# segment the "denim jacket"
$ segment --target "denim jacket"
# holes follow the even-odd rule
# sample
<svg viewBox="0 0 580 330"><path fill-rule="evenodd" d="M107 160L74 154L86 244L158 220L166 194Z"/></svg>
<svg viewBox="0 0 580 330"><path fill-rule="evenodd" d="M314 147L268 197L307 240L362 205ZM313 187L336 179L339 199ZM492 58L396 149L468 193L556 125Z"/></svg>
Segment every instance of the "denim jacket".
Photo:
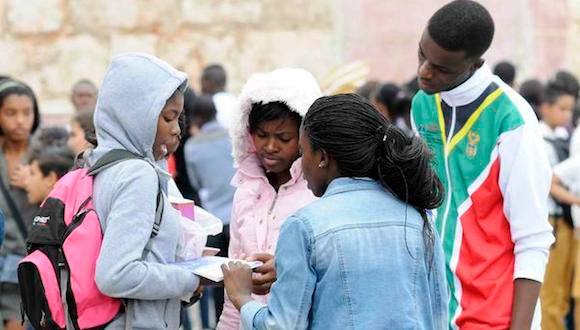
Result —
<svg viewBox="0 0 580 330"><path fill-rule="evenodd" d="M299 211L285 222L282 227L276 252L277 281L273 284L267 306L254 301L245 304L241 310L244 329L446 329L448 320L447 303L448 299L444 271L444 260L439 238L430 223L424 228L424 220L414 208L400 201L378 183L369 179L338 178L332 181L322 198ZM425 235L426 230L430 229L431 235Z"/></svg>

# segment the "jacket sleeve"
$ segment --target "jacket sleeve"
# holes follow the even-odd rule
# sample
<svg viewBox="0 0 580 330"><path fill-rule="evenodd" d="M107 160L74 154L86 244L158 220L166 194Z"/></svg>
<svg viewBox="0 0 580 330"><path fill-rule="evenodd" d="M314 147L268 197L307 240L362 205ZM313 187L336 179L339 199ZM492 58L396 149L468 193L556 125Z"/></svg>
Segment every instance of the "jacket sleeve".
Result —
<svg viewBox="0 0 580 330"><path fill-rule="evenodd" d="M105 171L101 175L107 175L96 179L107 179L106 194L98 195L102 196L104 205L109 205L105 221L103 240L96 268L96 284L103 293L111 297L147 300L156 300L180 298L187 295L191 296L198 284L198 278L190 272L176 266L149 261L142 259L145 247L150 238L155 216L156 198L158 188L157 175L151 166L142 161L125 161L118 172L111 176ZM171 207L165 198L164 222ZM115 179L112 184L108 179ZM161 232L164 227L162 221Z"/></svg>
<svg viewBox="0 0 580 330"><path fill-rule="evenodd" d="M276 251L276 260L277 280L272 286L267 306L254 301L249 302L243 306L241 310L244 329L307 329L309 325L309 316L312 303L312 298L316 285L317 278L312 255L312 232L301 219L291 216L282 226Z"/></svg>
<svg viewBox="0 0 580 330"><path fill-rule="evenodd" d="M217 325L217 330L236 330L240 329L240 314L234 306L227 295L224 295L224 303L223 310ZM239 222L239 215L237 211L237 198L238 192L236 191L232 207L232 212L230 224L230 239L228 251L228 257L232 258L242 252L240 241Z"/></svg>
<svg viewBox="0 0 580 330"><path fill-rule="evenodd" d="M514 279L524 278L542 282L544 275L549 249L554 240L551 227L548 221L548 199L551 181L551 170L540 134L527 123L500 136L498 150L500 161L500 169L499 182L504 200L504 212L510 224L511 236L514 246L515 261L514 274Z"/></svg>

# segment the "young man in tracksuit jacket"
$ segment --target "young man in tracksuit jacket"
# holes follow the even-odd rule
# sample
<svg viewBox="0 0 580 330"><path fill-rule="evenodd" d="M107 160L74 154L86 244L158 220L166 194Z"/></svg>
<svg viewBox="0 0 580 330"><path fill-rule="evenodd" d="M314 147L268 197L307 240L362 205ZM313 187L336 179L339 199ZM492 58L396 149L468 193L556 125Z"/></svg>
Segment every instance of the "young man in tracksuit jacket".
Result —
<svg viewBox="0 0 580 330"><path fill-rule="evenodd" d="M439 9L430 19L419 44L418 80L421 90L413 99L412 118L414 128L426 142L434 154L433 164L446 189L445 203L436 211L436 227L441 236L446 258L447 281L450 292L450 329L521 329L540 328L540 309L537 301L550 245L553 241L552 229L549 224L547 203L551 174L537 120L530 106L515 92L492 73L481 57L493 40L494 24L488 11L476 2L465 0L456 0Z"/></svg>

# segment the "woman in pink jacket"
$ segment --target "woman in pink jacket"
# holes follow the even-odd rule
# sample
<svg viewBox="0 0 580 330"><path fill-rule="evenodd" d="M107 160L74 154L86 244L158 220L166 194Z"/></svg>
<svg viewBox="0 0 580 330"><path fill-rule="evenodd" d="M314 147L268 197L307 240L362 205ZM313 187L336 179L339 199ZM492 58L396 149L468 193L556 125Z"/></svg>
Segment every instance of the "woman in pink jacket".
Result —
<svg viewBox="0 0 580 330"><path fill-rule="evenodd" d="M230 239L229 256L263 261L264 265L256 270L254 277L253 298L265 303L271 285L276 278L273 256L282 223L291 215L314 200L314 196L308 188L302 173L299 146L299 130L302 119L310 106L321 94L320 88L312 75L305 70L287 68L252 76L245 85L239 99L240 108L231 131L234 156L238 169L231 183L237 188L234 198L230 229ZM218 324L218 329L240 329L241 325L239 312L226 297L223 311Z"/></svg>

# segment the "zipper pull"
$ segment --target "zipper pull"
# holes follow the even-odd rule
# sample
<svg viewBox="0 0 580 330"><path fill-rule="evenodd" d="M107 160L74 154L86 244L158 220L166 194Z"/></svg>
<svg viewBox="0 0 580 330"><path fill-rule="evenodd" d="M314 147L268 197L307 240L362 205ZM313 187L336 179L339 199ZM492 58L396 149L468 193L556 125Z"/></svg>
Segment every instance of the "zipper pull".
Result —
<svg viewBox="0 0 580 330"><path fill-rule="evenodd" d="M57 265L60 269L61 268L65 267L65 262L64 253L61 247L60 249L59 247L58 252L57 261Z"/></svg>

